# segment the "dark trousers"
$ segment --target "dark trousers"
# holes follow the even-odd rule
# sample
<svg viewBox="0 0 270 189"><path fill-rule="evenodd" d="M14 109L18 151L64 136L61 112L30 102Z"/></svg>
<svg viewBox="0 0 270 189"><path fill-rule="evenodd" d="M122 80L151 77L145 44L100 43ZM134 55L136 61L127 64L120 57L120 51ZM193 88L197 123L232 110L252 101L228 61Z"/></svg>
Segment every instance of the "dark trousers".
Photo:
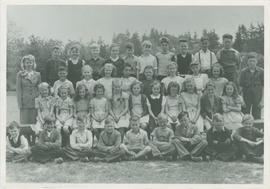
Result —
<svg viewBox="0 0 270 189"><path fill-rule="evenodd" d="M249 158L255 157L258 156L262 156L264 153L264 145L263 143L257 146L250 146L248 143L244 142L236 142L237 145L240 152L240 153L245 155Z"/></svg>
<svg viewBox="0 0 270 189"><path fill-rule="evenodd" d="M72 130L69 126L69 131L67 132L64 131L62 127L61 130L61 135L62 143L62 147L70 146L70 135L72 132Z"/></svg>
<svg viewBox="0 0 270 189"><path fill-rule="evenodd" d="M58 148L52 148L46 145L38 144L31 148L32 156L33 160L37 162L44 163L48 162L55 159L56 158L63 157L63 152L60 147Z"/></svg>
<svg viewBox="0 0 270 189"><path fill-rule="evenodd" d="M206 154L211 156L212 158L217 159L223 161L231 161L235 159L238 151L237 147L232 143L228 144L217 144L211 145L206 147L205 152Z"/></svg>
<svg viewBox="0 0 270 189"><path fill-rule="evenodd" d="M177 138L173 139L172 143L175 147L178 155L179 155L180 158L182 158L190 155L196 157L201 155L203 151L206 147L208 143L207 142L206 140L202 140L199 142L195 144L186 143L181 141Z"/></svg>
<svg viewBox="0 0 270 189"><path fill-rule="evenodd" d="M25 137L27 140L30 146L34 146L36 142L36 139L37 137L35 133L31 128L32 127L28 126L26 127L22 127L20 131L23 136L25 136Z"/></svg>
<svg viewBox="0 0 270 189"><path fill-rule="evenodd" d="M63 150L64 158L66 159L75 161L80 159L82 158L89 157L87 158L92 157L94 156L93 150L92 152L92 149L86 149L80 150L74 149L70 147L67 147L63 148Z"/></svg>
<svg viewBox="0 0 270 189"><path fill-rule="evenodd" d="M261 108L259 106L260 100L261 102L262 94L262 87L256 87L252 88L253 87L249 88L243 88L243 98L245 102L246 106L243 111L245 113L249 115L252 108L252 114L255 120L256 119L260 119L261 117Z"/></svg>
<svg viewBox="0 0 270 189"><path fill-rule="evenodd" d="M118 161L123 157L125 156L125 152L124 150L119 148L118 150L113 153L106 152L102 151L97 148L94 148L93 153L94 151L95 156L99 157L100 158L104 161L109 162L113 162Z"/></svg>

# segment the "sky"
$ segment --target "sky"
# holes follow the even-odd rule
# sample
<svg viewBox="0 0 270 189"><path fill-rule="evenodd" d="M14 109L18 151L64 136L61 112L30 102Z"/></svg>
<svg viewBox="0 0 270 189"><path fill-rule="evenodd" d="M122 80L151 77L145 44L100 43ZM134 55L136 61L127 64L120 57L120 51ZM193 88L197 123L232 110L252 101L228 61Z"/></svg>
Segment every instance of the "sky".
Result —
<svg viewBox="0 0 270 189"><path fill-rule="evenodd" d="M8 20L12 20L20 28L22 37L27 37L33 34L46 39L52 38L64 41L71 40L75 40L90 41L90 39L97 40L100 35L109 44L114 33L124 32L128 30L132 33L137 32L141 35L149 32L152 27L157 29L177 36L182 33L190 31L191 33L196 32L200 35L203 29L215 29L216 33L220 36L225 33L236 33L238 25L243 24L248 26L252 23L263 23L264 19L264 14L263 7L257 6L173 6L120 6L66 5L34 5L30 6L22 5L13 5L8 7Z"/></svg>

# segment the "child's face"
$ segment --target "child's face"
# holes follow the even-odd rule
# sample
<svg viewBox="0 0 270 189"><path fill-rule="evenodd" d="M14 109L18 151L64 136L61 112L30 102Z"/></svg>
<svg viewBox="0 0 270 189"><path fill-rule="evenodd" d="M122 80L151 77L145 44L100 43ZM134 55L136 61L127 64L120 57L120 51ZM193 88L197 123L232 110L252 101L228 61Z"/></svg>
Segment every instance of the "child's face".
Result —
<svg viewBox="0 0 270 189"><path fill-rule="evenodd" d="M68 95L68 89L61 89L60 94L60 95L62 99L66 99Z"/></svg>
<svg viewBox="0 0 270 189"><path fill-rule="evenodd" d="M127 55L133 55L134 51L135 50L131 48L127 48L126 51Z"/></svg>
<svg viewBox="0 0 270 189"><path fill-rule="evenodd" d="M46 86L46 88L44 87L40 89L40 93L42 97L47 97L49 94L49 90Z"/></svg>
<svg viewBox="0 0 270 189"><path fill-rule="evenodd" d="M207 93L210 97L211 96L215 94L214 92L215 88L212 86L208 86L207 89Z"/></svg>
<svg viewBox="0 0 270 189"><path fill-rule="evenodd" d="M103 96L104 94L104 90L102 88L98 88L96 92L96 96Z"/></svg>
<svg viewBox="0 0 270 189"><path fill-rule="evenodd" d="M91 79L92 75L92 73L90 69L84 69L82 75L83 73L83 77L86 79Z"/></svg>
<svg viewBox="0 0 270 189"><path fill-rule="evenodd" d="M10 128L9 133L12 138L16 138L19 134L19 130L16 128L12 129L11 130Z"/></svg>
<svg viewBox="0 0 270 189"><path fill-rule="evenodd" d="M32 70L34 65L33 61L29 59L25 59L24 62L24 66L26 70Z"/></svg>
<svg viewBox="0 0 270 189"><path fill-rule="evenodd" d="M131 120L131 122L130 126L132 130L132 131L137 132L139 131L140 127L139 121L137 120Z"/></svg>
<svg viewBox="0 0 270 189"><path fill-rule="evenodd" d="M164 42L162 44L161 42L161 47L163 52L167 52L169 49L169 44Z"/></svg>
<svg viewBox="0 0 270 189"><path fill-rule="evenodd" d="M111 50L111 56L113 57L117 57L119 54L119 47L113 47Z"/></svg>
<svg viewBox="0 0 270 189"><path fill-rule="evenodd" d="M186 52L187 54L188 46L187 42L180 42L180 49L181 53L185 54Z"/></svg>
<svg viewBox="0 0 270 189"><path fill-rule="evenodd" d="M83 88L80 88L78 92L80 97L80 98L84 98L86 94L86 90L85 87L81 87Z"/></svg>
<svg viewBox="0 0 270 189"><path fill-rule="evenodd" d="M151 45L147 45L147 44L143 46L143 52L146 53L151 53L152 47Z"/></svg>
<svg viewBox="0 0 270 189"><path fill-rule="evenodd" d="M228 96L232 96L234 91L234 87L232 85L227 85L226 88L225 92L226 90L226 95Z"/></svg>
<svg viewBox="0 0 270 189"><path fill-rule="evenodd" d="M191 67L191 69L194 74L198 74L200 70L200 66L197 64L193 64Z"/></svg>
<svg viewBox="0 0 270 189"><path fill-rule="evenodd" d="M65 80L67 76L68 73L65 71L59 71L58 74L60 80Z"/></svg>
<svg viewBox="0 0 270 189"><path fill-rule="evenodd" d="M53 130L54 126L54 124L52 123L46 123L44 126L48 132L51 132Z"/></svg>
<svg viewBox="0 0 270 189"><path fill-rule="evenodd" d="M148 79L149 80L153 78L154 73L152 69L146 69L144 73L144 74L147 80Z"/></svg>
<svg viewBox="0 0 270 189"><path fill-rule="evenodd" d="M221 131L224 127L224 121L222 120L214 120L213 123L214 126L217 131Z"/></svg>
<svg viewBox="0 0 270 189"><path fill-rule="evenodd" d="M193 82L187 82L186 85L187 92L193 93L194 91L194 89L195 87Z"/></svg>
<svg viewBox="0 0 270 189"><path fill-rule="evenodd" d="M78 57L79 55L79 50L77 48L73 48L71 51L71 56L74 57Z"/></svg>
<svg viewBox="0 0 270 189"><path fill-rule="evenodd" d="M52 52L52 57L57 58L58 56L59 58L61 54L60 49L54 49Z"/></svg>
<svg viewBox="0 0 270 189"><path fill-rule="evenodd" d="M223 40L223 44L225 49L230 49L232 45L232 40L227 38L224 38Z"/></svg>
<svg viewBox="0 0 270 189"><path fill-rule="evenodd" d="M170 76L175 76L176 74L177 69L175 65L172 65L168 67L168 72Z"/></svg>
<svg viewBox="0 0 270 189"><path fill-rule="evenodd" d="M125 67L123 71L124 78L125 77L129 77L131 73L131 67Z"/></svg>
<svg viewBox="0 0 270 189"><path fill-rule="evenodd" d="M208 40L203 40L201 43L201 48L204 50L208 49L209 44Z"/></svg>
<svg viewBox="0 0 270 189"><path fill-rule="evenodd" d="M98 48L93 48L92 47L91 52L94 57L98 57L100 52L100 49Z"/></svg>
<svg viewBox="0 0 270 189"><path fill-rule="evenodd" d="M170 92L171 96L176 96L178 93L178 88L176 86L172 86L174 87L171 87Z"/></svg>
<svg viewBox="0 0 270 189"><path fill-rule="evenodd" d="M248 120L246 121L245 121L241 124L245 127L252 127L254 123L254 121L252 120Z"/></svg>
<svg viewBox="0 0 270 189"><path fill-rule="evenodd" d="M121 86L117 84L118 85L113 85L113 92L116 93L120 93L121 91Z"/></svg>
<svg viewBox="0 0 270 189"><path fill-rule="evenodd" d="M218 67L213 67L212 72L213 76L216 78L218 78L220 75L220 68Z"/></svg>
<svg viewBox="0 0 270 189"><path fill-rule="evenodd" d="M157 84L152 87L152 91L153 95L157 95L160 94L160 86L161 85Z"/></svg>
<svg viewBox="0 0 270 189"><path fill-rule="evenodd" d="M167 127L168 120L164 117L158 117L158 125L163 128Z"/></svg>
<svg viewBox="0 0 270 189"><path fill-rule="evenodd" d="M104 69L105 77L111 77L113 69L109 66L106 66Z"/></svg>
<svg viewBox="0 0 270 189"><path fill-rule="evenodd" d="M255 69L257 64L257 59L255 58L249 58L247 62L248 67L251 69Z"/></svg>
<svg viewBox="0 0 270 189"><path fill-rule="evenodd" d="M183 126L188 126L190 122L190 120L188 116L186 115L183 117L182 118L180 121L180 124Z"/></svg>
<svg viewBox="0 0 270 189"><path fill-rule="evenodd" d="M141 88L139 84L137 84L133 86L132 90L134 95L139 95L141 91Z"/></svg>
<svg viewBox="0 0 270 189"><path fill-rule="evenodd" d="M79 120L76 121L79 131L80 130L84 130L85 129L85 125L83 121Z"/></svg>
<svg viewBox="0 0 270 189"><path fill-rule="evenodd" d="M108 133L112 133L114 129L114 125L113 122L109 122L111 123L107 123L105 126L105 131Z"/></svg>

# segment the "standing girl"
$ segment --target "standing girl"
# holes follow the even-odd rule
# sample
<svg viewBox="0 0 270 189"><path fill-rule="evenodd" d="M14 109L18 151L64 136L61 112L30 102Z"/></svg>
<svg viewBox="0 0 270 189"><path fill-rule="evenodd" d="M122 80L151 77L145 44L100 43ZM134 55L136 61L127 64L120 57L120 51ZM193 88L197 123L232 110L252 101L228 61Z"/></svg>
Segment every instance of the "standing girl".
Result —
<svg viewBox="0 0 270 189"><path fill-rule="evenodd" d="M79 46L77 45L73 45L70 49L70 56L71 56L67 62L68 70L68 81L69 79L72 83L74 88L77 82L81 80L81 74L82 74L81 70L85 62L84 60L80 58L80 53Z"/></svg>
<svg viewBox="0 0 270 189"><path fill-rule="evenodd" d="M105 90L104 93L105 97L109 99L113 98L112 97L112 85L113 79L112 75L113 76L115 71L115 67L114 65L110 63L106 63L104 66L104 73L102 78L97 81L97 83L99 83L103 85Z"/></svg>
<svg viewBox="0 0 270 189"><path fill-rule="evenodd" d="M37 134L41 131L43 130L43 125L44 127L45 122L44 118L48 118L55 119L54 110L55 104L55 100L51 95L51 89L48 83L44 82L43 82L39 84L39 91L40 95L35 100L35 108L36 108L38 113L37 117L37 121L36 125L32 127L32 130Z"/></svg>
<svg viewBox="0 0 270 189"><path fill-rule="evenodd" d="M123 140L123 138L129 126L129 120L128 101L128 94L122 91L121 88L121 80L117 79L113 81L112 92L112 98L110 101L110 114L114 120L115 122L115 127L121 134L122 142Z"/></svg>
<svg viewBox="0 0 270 189"><path fill-rule="evenodd" d="M137 81L137 79L136 78L131 76L132 70L132 66L130 64L126 63L124 67L123 73L123 77L121 79L123 93L124 92L128 93L126 94L131 94L130 88L131 84L135 81Z"/></svg>
<svg viewBox="0 0 270 189"><path fill-rule="evenodd" d="M56 104L56 128L61 132L62 138L62 146L68 146L69 144L69 136L73 128L72 129L74 110L74 106L73 101L69 96L69 90L67 86L63 85L58 89L58 94L60 98L57 99Z"/></svg>
<svg viewBox="0 0 270 189"><path fill-rule="evenodd" d="M170 62L168 66L167 65L168 76L163 79L162 80L161 82L164 86L165 90L165 94L168 94L168 89L167 91L169 83L173 81L178 83L179 87L180 87L180 91L181 91L181 87L184 80L185 79L179 76L177 76L177 63L173 62Z"/></svg>
<svg viewBox="0 0 270 189"><path fill-rule="evenodd" d="M150 116L149 123L149 133L153 133L152 132L157 126L157 118L160 113L164 113L165 105L166 101L165 97L161 94L161 83L158 81L154 81L152 85L151 86L152 94L148 96L148 99L151 106L151 110L153 114L153 115Z"/></svg>
<svg viewBox="0 0 270 189"><path fill-rule="evenodd" d="M229 81L225 78L221 76L223 76L223 69L221 65L217 63L213 65L211 71L211 78L210 78L213 83L215 84L215 94L220 97L222 96L225 84Z"/></svg>
<svg viewBox="0 0 270 189"><path fill-rule="evenodd" d="M144 94L141 94L141 83L135 81L131 86L131 93L132 93L129 97L129 107L131 115L132 116L136 116L140 117L140 122L141 128L147 130L147 128L149 121L149 114L153 116L154 117L152 112L151 110L151 106L147 98Z"/></svg>
<svg viewBox="0 0 270 189"><path fill-rule="evenodd" d="M76 85L76 89L79 85L83 84L85 85L88 91L90 97L94 96L93 95L93 89L96 83L96 82L93 78L92 80L92 75L93 71L91 67L88 65L84 65L82 68L82 72L83 78L82 80L77 82Z"/></svg>
<svg viewBox="0 0 270 189"><path fill-rule="evenodd" d="M36 67L35 58L33 55L27 55L22 58L21 63L21 67L22 71L21 71L17 74L16 87L17 99L18 105L20 109L20 123L23 124L34 124L36 123L37 111L35 108L35 99L38 95L38 86L41 81L41 78L40 73L35 71Z"/></svg>
<svg viewBox="0 0 270 189"><path fill-rule="evenodd" d="M94 135L98 140L100 135L100 134L104 128L105 123L105 119L108 117L109 113L109 101L104 96L105 89L103 85L98 83L98 84L95 85L94 90L94 97L90 102L90 114L92 125L92 131Z"/></svg>
<svg viewBox="0 0 270 189"><path fill-rule="evenodd" d="M166 113L168 117L168 121L171 125L173 130L175 130L175 126L180 123L179 122L178 120L178 116L183 110L183 102L179 95L180 91L180 87L178 83L174 81L173 81L168 84L168 96L166 97L165 112Z"/></svg>
<svg viewBox="0 0 270 189"><path fill-rule="evenodd" d="M146 66L143 73L142 80L142 94L147 95L145 96L150 96L152 92L151 90L151 86L153 83L155 79L154 69L153 66Z"/></svg>
<svg viewBox="0 0 270 189"><path fill-rule="evenodd" d="M243 103L242 99L238 93L236 85L232 82L228 82L225 86L222 98L222 102L224 121L225 127L227 127L229 129L235 130L241 127L242 126L241 122L242 122L243 113L241 111L241 107Z"/></svg>
<svg viewBox="0 0 270 189"><path fill-rule="evenodd" d="M185 80L183 84L183 89L181 95L182 98L184 102L184 110L188 112L189 113L189 117L192 123L195 124L198 128L199 132L203 132L203 120L200 114L201 107L200 106L200 96L197 92L196 86L194 80L195 79L189 78Z"/></svg>
<svg viewBox="0 0 270 189"><path fill-rule="evenodd" d="M88 129L90 129L90 125L89 110L89 95L87 87L83 84L79 84L76 89L76 93L74 99L75 117L79 117L83 118L83 122L85 123L85 127ZM76 125L76 120L74 120L74 125Z"/></svg>

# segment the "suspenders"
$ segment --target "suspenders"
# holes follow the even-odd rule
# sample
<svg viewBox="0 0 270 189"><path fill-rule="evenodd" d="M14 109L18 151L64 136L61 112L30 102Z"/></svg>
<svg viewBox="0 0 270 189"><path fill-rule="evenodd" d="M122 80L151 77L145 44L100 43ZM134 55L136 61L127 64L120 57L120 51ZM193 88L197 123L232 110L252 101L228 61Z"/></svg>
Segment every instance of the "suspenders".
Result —
<svg viewBox="0 0 270 189"><path fill-rule="evenodd" d="M212 52L210 50L210 67L212 67ZM201 55L199 51L199 62L201 65Z"/></svg>

